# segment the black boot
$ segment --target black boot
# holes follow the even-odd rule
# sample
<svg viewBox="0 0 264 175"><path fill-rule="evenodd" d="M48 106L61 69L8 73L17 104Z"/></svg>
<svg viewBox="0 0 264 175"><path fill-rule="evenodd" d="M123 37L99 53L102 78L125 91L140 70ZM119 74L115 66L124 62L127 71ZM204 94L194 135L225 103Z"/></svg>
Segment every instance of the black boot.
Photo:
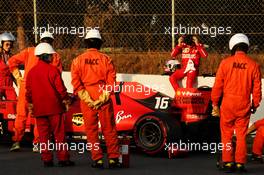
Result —
<svg viewBox="0 0 264 175"><path fill-rule="evenodd" d="M102 159L97 160L93 161L92 165L90 166L93 168L103 169L104 168L104 164Z"/></svg>
<svg viewBox="0 0 264 175"><path fill-rule="evenodd" d="M226 173L233 173L235 170L235 164L232 162L225 162L223 166L223 171Z"/></svg>
<svg viewBox="0 0 264 175"><path fill-rule="evenodd" d="M108 161L109 165L109 168L112 169L117 168L121 168L122 166L122 164L120 163L118 158L114 158L116 159L109 159L109 163Z"/></svg>
<svg viewBox="0 0 264 175"><path fill-rule="evenodd" d="M240 163L236 163L236 171L240 173L248 172L247 171L245 167L244 164Z"/></svg>
<svg viewBox="0 0 264 175"><path fill-rule="evenodd" d="M261 155L259 155L252 153L251 161L254 161L252 162L263 164L263 159Z"/></svg>
<svg viewBox="0 0 264 175"><path fill-rule="evenodd" d="M64 161L59 161L58 164L59 167L64 167L73 166L76 164L72 161L68 160Z"/></svg>

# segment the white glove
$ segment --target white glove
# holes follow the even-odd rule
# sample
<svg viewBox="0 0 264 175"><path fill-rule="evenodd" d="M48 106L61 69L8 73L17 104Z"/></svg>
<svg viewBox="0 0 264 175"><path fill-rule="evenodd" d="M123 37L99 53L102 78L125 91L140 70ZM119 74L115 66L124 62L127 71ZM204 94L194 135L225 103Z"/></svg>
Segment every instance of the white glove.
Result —
<svg viewBox="0 0 264 175"><path fill-rule="evenodd" d="M79 98L86 103L89 107L93 107L93 104L94 102L91 98L88 92L89 91L87 91L84 89L83 89L79 91L78 94Z"/></svg>
<svg viewBox="0 0 264 175"><path fill-rule="evenodd" d="M216 117L220 117L220 111L218 106L213 106L212 113L211 112L212 116Z"/></svg>
<svg viewBox="0 0 264 175"><path fill-rule="evenodd" d="M100 95L98 100L94 101L93 105L94 107L94 109L98 109L100 107L108 101L110 97L110 93L106 91L102 91L104 92Z"/></svg>
<svg viewBox="0 0 264 175"><path fill-rule="evenodd" d="M13 70L12 74L16 81L18 89L19 88L21 87L21 83L23 80L21 73L19 70L20 69L16 69L14 70Z"/></svg>

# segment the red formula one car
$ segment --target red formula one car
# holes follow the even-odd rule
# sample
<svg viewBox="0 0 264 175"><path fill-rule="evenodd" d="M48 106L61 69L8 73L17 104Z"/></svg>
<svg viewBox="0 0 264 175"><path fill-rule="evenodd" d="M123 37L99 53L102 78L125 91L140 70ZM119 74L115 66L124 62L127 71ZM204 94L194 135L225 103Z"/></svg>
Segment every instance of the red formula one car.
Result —
<svg viewBox="0 0 264 175"><path fill-rule="evenodd" d="M181 88L177 91L174 99L168 96L136 82L122 82L118 84L120 91L111 96L114 106L114 112L117 130L120 135L127 135L132 137L135 145L148 154L157 154L165 149L166 144L178 142L180 140L189 142L193 141L198 142L218 142L220 137L219 130L219 122L217 118L211 117L210 112L210 94L211 90L209 87L191 88L192 89ZM79 104L79 99L75 95L74 101L69 111L65 113L66 123L66 130L68 139L72 140L85 140L86 138L84 125L82 115ZM16 102L12 101L0 101L0 130L2 139L10 136L13 131L13 127L15 116L15 108Z"/></svg>
<svg viewBox="0 0 264 175"><path fill-rule="evenodd" d="M0 141L6 141L10 140L14 125L14 121L16 117L16 106L17 102L16 101L12 101L0 100Z"/></svg>
<svg viewBox="0 0 264 175"><path fill-rule="evenodd" d="M128 135L133 137L133 140L136 146L139 147L148 154L155 154L164 150L166 144L177 142L180 140L200 142L218 142L220 137L219 130L219 122L217 118L211 117L210 98L211 88L207 87L193 88L188 89L184 88L181 88L177 91L174 99L168 96L136 82L122 82L119 84L120 88L120 92L112 96L112 100L114 105L114 112L117 129L120 135ZM71 108L66 114L67 126L67 134L70 139L86 139L84 131L84 125L79 105L79 99L76 98Z"/></svg>

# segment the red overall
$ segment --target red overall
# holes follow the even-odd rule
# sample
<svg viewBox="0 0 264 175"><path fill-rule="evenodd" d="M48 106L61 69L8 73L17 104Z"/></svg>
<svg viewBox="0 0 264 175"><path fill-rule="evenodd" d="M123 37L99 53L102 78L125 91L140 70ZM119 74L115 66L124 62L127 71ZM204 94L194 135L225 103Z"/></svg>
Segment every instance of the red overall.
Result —
<svg viewBox="0 0 264 175"><path fill-rule="evenodd" d="M81 55L74 59L71 68L72 80L72 84L76 93L82 89L86 89L90 95L93 100L97 100L101 94L100 90L100 86L107 85L113 85L115 82L116 72L111 60L108 56L101 53L96 49L88 49L85 53ZM98 136L98 121L100 121L103 134L105 138L107 148L108 158L119 158L119 148L116 129L115 124L113 110L113 106L111 101L107 103L101 107L97 110L91 109L88 105L81 101L81 109L83 113L85 126L86 128L87 140L93 145L93 149L91 151L93 160L97 160L103 158L103 154L101 148L98 149L98 143L100 143Z"/></svg>
<svg viewBox="0 0 264 175"><path fill-rule="evenodd" d="M170 77L170 79L169 79L175 91L179 88L178 82L177 81L181 79L186 76L187 76L187 82L186 87L188 88L192 88L196 77L198 76L199 70L199 65L200 59L201 57L206 58L208 55L202 44L197 45L195 46L191 46L187 45L184 43L182 43L181 46L179 46L177 45L173 50L171 54L171 57L175 57L180 53L182 53L182 58L181 69L176 70ZM189 60L192 60L194 64L194 66L196 70L195 71L191 71L185 72L185 70L187 66Z"/></svg>
<svg viewBox="0 0 264 175"><path fill-rule="evenodd" d="M53 150L57 152L57 157L59 161L64 161L69 160L68 148L62 144L66 144L65 137L64 118L62 114L64 111L64 107L62 101L69 99L66 88L61 77L61 74L57 68L41 60L39 60L36 66L31 69L28 73L26 81L26 98L28 102L33 104L33 117L36 117L36 121L39 134L40 146L42 160L47 162L52 161L53 157L51 151ZM56 146L52 147L47 143L51 143L51 134L54 134L55 142Z"/></svg>
<svg viewBox="0 0 264 175"><path fill-rule="evenodd" d="M249 57L243 52L237 51L234 56L229 57L223 60L220 65L218 69L214 85L212 90L211 97L213 105L217 106L221 97L223 97L221 106L220 111L220 118L221 136L222 142L225 146L222 152L222 161L227 162L245 163L246 161L247 148L246 143L246 137L250 116L250 111L251 105L254 105L254 109L258 107L260 103L262 94L261 91L261 76L260 67L254 60ZM233 157L233 150L226 145L232 143L232 137L235 131L236 136L237 140L236 144L235 157ZM253 98L253 104L251 104L251 93Z"/></svg>
<svg viewBox="0 0 264 175"><path fill-rule="evenodd" d="M28 115L27 106L27 102L25 97L26 91L26 87L25 89L26 84L26 80L28 72L37 64L38 60L38 59L34 54L35 47L31 47L25 49L19 53L13 56L8 60L9 66L11 72L16 69L18 69L19 64L20 65L24 65L24 75L23 77L24 81L22 81L20 86L19 91L17 106L17 116L15 122L15 134L12 138L14 142L20 142L24 134L25 129L26 125L26 121L29 116ZM56 53L54 54L53 55L53 60L51 64L55 66L61 71L62 69L61 59L57 53ZM34 141L32 142L37 143L38 141L38 136L37 129L34 129Z"/></svg>

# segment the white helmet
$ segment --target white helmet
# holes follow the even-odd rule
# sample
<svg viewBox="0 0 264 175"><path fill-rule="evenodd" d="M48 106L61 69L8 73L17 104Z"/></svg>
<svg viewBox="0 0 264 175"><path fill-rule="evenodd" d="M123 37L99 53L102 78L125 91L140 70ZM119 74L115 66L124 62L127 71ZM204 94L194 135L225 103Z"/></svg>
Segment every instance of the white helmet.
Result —
<svg viewBox="0 0 264 175"><path fill-rule="evenodd" d="M181 63L177 60L173 59L169 60L168 60L165 65L164 70L166 72L174 72L180 64Z"/></svg>
<svg viewBox="0 0 264 175"><path fill-rule="evenodd" d="M231 51L234 47L236 45L240 43L244 43L248 45L249 47L249 41L248 37L244 34L240 33L236 33L238 34L233 35L230 40L229 43L229 48Z"/></svg>
<svg viewBox="0 0 264 175"><path fill-rule="evenodd" d="M52 46L50 44L46 43L41 43L37 45L35 49L34 54L37 56L44 54L51 54L56 53Z"/></svg>
<svg viewBox="0 0 264 175"><path fill-rule="evenodd" d="M92 30L89 30L85 37L85 39L96 38L101 40L102 39L100 34L99 30L95 29L90 29Z"/></svg>
<svg viewBox="0 0 264 175"><path fill-rule="evenodd" d="M40 38L41 41L43 38L49 38L54 39L53 35L51 35L53 34L48 31L44 31L46 32L41 33Z"/></svg>
<svg viewBox="0 0 264 175"><path fill-rule="evenodd" d="M15 38L11 32L7 33L9 32L5 32L1 34L0 37L0 46L2 46L2 41L9 41L14 42L15 40Z"/></svg>

